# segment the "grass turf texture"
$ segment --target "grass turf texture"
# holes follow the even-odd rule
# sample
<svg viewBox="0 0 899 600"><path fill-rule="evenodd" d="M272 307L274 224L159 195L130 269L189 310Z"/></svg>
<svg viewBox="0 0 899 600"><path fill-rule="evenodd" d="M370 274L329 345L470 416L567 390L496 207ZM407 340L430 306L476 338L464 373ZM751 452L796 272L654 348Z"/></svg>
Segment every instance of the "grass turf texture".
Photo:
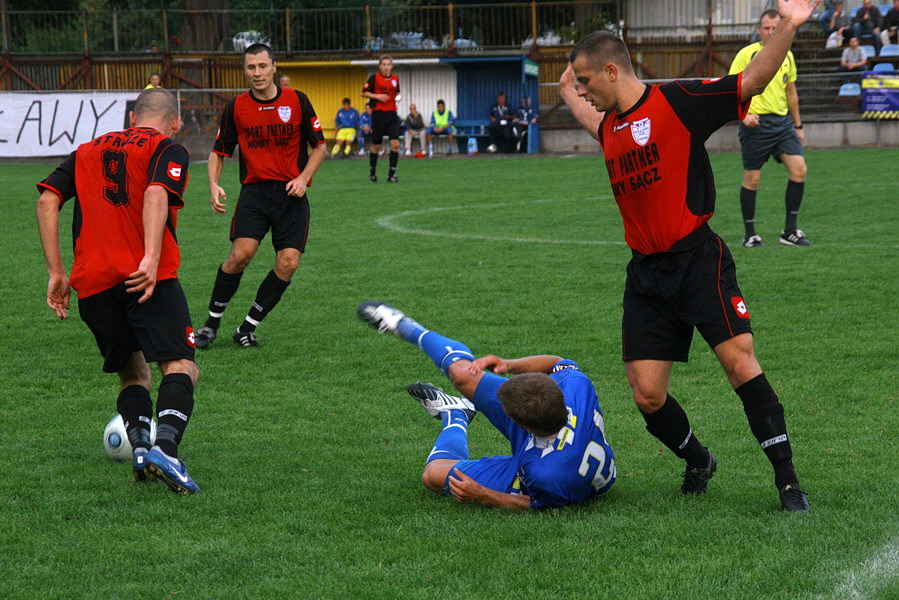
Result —
<svg viewBox="0 0 899 600"><path fill-rule="evenodd" d="M201 377L194 416L181 451L203 494L178 498L160 484L134 484L127 464L113 463L103 453L100 433L115 409L116 377L102 374L92 337L74 311L61 323L44 304L46 278L34 219L34 186L53 164L0 165L5 232L0 239L4 375L0 383L0 578L6 598L584 598L897 598L897 511L896 183L873 174L899 162L899 150L809 151L809 181L800 222L815 246L791 249L776 243L783 221L784 170L773 163L764 169L757 226L768 247L744 250L739 210L740 156L731 153L712 156L720 194L713 226L731 246L757 335L757 353L786 408L798 469L814 510L803 517L779 513L770 467L747 428L741 405L699 335L688 365L676 365L671 389L721 463L705 497L679 497L681 463L648 434L630 396L619 355L621 292L628 252L603 165L598 156L400 161L400 185L387 184L385 159L379 166L380 184L367 183L367 160L328 161L310 191L313 218L307 254L283 301L259 328L260 349L240 350L229 339L273 261L268 240L248 270L211 349L198 355ZM425 491L417 478L439 427L402 389L416 379L447 383L420 351L390 336L379 336L354 316L355 306L367 298L389 301L432 328L465 342L478 354L522 355L549 352L576 359L598 387L620 476L609 495L585 506L544 513L513 513L460 504ZM209 211L204 164L196 164L178 229L184 255L181 276L197 327L201 326L216 267L226 255L228 218ZM472 456L507 453L504 442L486 421L476 420L469 431ZM235 165L229 163L223 180L232 210L239 192ZM64 247L72 208L64 208Z"/></svg>

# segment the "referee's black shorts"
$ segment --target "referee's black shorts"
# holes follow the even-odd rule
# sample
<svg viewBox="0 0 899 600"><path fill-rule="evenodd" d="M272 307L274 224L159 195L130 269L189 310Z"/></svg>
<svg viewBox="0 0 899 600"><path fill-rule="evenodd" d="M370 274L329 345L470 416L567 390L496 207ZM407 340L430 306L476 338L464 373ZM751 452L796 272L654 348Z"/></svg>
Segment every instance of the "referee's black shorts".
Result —
<svg viewBox="0 0 899 600"><path fill-rule="evenodd" d="M625 361L644 359L687 362L694 326L711 348L741 333L751 333L750 316L737 282L735 267L731 253L721 238L709 230L709 235L697 245L682 251L634 256L628 265L624 297L624 312L622 328L622 356Z"/></svg>
<svg viewBox="0 0 899 600"><path fill-rule="evenodd" d="M289 196L286 190L286 182L278 181L255 182L242 185L236 209L232 219L230 236L231 242L237 238L251 238L261 242L270 229L272 233L272 245L276 251L292 247L304 253L308 235L310 216L309 202L306 196L301 197Z"/></svg>
<svg viewBox="0 0 899 600"><path fill-rule="evenodd" d="M385 135L391 140L400 138L402 126L400 119L395 111L372 111L372 143L379 144Z"/></svg>
<svg viewBox="0 0 899 600"><path fill-rule="evenodd" d="M134 352L142 351L147 362L161 362L184 359L194 360L195 352L194 336L187 301L177 278L157 282L153 295L143 304L137 303L143 292L129 293L123 282L105 291L78 300L79 315L94 335L97 345L104 359L103 372L114 373L123 369Z"/></svg>
<svg viewBox="0 0 899 600"><path fill-rule="evenodd" d="M747 127L741 123L739 127L739 132L744 170L760 170L771 156L778 162L782 162L780 156L784 154L791 155L803 155L803 149L795 130L792 117L772 114L760 114L759 119L759 125L755 127Z"/></svg>

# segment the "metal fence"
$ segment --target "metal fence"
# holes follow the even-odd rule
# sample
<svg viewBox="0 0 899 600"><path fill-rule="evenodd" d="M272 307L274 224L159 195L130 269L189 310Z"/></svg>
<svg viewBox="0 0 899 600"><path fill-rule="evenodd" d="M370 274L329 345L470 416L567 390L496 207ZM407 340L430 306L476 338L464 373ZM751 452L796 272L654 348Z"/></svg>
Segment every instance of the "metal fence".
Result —
<svg viewBox="0 0 899 600"><path fill-rule="evenodd" d="M400 7L367 5L359 8L189 11L185 10L5 11L2 15L2 52L13 54L71 54L224 53L242 51L247 44L257 41L268 42L278 53L368 53L384 51L454 51L473 52L498 49L527 49L531 44L552 45L566 44L597 28L616 27L620 20L621 0L575 0L567 2L485 3L461 5Z"/></svg>

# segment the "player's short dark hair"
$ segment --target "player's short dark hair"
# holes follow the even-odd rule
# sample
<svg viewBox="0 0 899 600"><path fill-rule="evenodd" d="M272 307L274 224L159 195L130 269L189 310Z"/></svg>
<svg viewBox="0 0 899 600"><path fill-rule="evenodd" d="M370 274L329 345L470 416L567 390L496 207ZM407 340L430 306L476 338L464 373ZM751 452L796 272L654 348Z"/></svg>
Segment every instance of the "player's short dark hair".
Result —
<svg viewBox="0 0 899 600"><path fill-rule="evenodd" d="M582 54L586 55L594 62L601 68L606 63L611 62L626 72L634 72L629 52L623 41L613 33L606 31L594 31L577 42L570 52L568 60L572 63Z"/></svg>
<svg viewBox="0 0 899 600"><path fill-rule="evenodd" d="M342 99L342 104L350 104L351 102L350 98L346 97Z"/></svg>
<svg viewBox="0 0 899 600"><path fill-rule="evenodd" d="M779 12L775 9L767 9L760 15L758 23L761 27L762 20L767 17L768 18L780 18Z"/></svg>
<svg viewBox="0 0 899 600"><path fill-rule="evenodd" d="M549 435L557 432L568 422L568 412L561 389L549 376L543 373L527 373L513 377L502 384L497 392L505 413L517 424L541 435Z"/></svg>
<svg viewBox="0 0 899 600"><path fill-rule="evenodd" d="M268 53L269 59L273 62L275 62L273 51L270 46L263 43L253 43L244 50L244 58L248 55L255 55L264 52Z"/></svg>
<svg viewBox="0 0 899 600"><path fill-rule="evenodd" d="M178 117L178 107L176 97L169 91L162 88L149 88L142 91L136 99L133 110L135 117L139 120L143 117L148 117L158 115L165 117L167 119L174 119Z"/></svg>
<svg viewBox="0 0 899 600"><path fill-rule="evenodd" d="M445 106L445 103L443 99L438 99L436 104L438 105L442 105L441 104Z"/></svg>

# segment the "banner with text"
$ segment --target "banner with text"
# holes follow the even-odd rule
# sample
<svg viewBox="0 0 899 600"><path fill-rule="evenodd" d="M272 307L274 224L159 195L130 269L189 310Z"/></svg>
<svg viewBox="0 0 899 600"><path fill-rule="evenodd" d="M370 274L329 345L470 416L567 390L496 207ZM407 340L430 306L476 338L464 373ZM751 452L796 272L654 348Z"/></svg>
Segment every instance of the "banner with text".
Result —
<svg viewBox="0 0 899 600"><path fill-rule="evenodd" d="M127 127L128 113L139 92L118 91L112 92L61 92L44 93L30 92L10 92L0 93L0 157L45 157L64 156L75 150L77 146L101 134Z"/></svg>
<svg viewBox="0 0 899 600"><path fill-rule="evenodd" d="M865 72L861 84L863 96L862 101L862 117L869 119L899 119L899 74L879 72Z"/></svg>

